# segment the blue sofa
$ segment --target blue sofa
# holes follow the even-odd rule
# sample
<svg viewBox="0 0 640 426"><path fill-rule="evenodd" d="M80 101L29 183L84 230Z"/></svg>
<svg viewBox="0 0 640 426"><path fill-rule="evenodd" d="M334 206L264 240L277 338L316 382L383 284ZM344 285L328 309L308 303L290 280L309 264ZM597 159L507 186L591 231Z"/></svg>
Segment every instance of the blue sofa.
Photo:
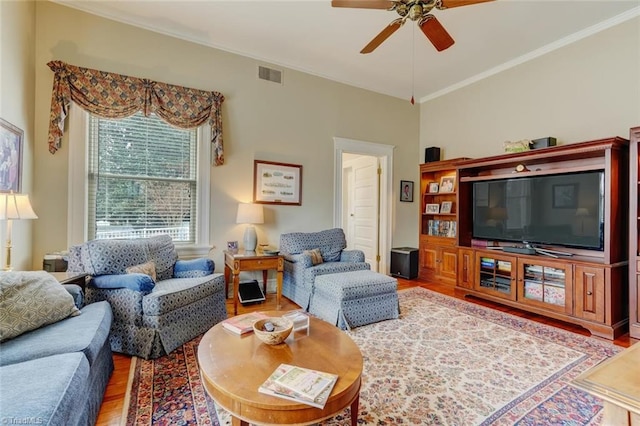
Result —
<svg viewBox="0 0 640 426"><path fill-rule="evenodd" d="M10 424L89 425L95 424L107 384L114 367L108 338L112 320L111 307L106 301L83 306L81 288L74 285L64 285L72 295L81 314L29 331L4 341L0 345L0 411L3 423Z"/></svg>

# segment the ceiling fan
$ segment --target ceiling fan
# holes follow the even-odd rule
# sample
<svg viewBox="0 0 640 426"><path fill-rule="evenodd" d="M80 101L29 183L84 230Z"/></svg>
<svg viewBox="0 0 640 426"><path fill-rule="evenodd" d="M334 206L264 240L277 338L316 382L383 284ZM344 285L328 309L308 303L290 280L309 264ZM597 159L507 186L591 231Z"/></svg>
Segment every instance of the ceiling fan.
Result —
<svg viewBox="0 0 640 426"><path fill-rule="evenodd" d="M371 9L385 9L396 12L400 17L394 20L386 27L363 48L360 53L365 54L372 52L405 23L407 19L415 21L425 35L438 51L442 51L454 45L454 40L436 18L430 12L435 8L440 10L455 7L463 6L492 1L494 0L381 0L332 0L332 7L362 8Z"/></svg>

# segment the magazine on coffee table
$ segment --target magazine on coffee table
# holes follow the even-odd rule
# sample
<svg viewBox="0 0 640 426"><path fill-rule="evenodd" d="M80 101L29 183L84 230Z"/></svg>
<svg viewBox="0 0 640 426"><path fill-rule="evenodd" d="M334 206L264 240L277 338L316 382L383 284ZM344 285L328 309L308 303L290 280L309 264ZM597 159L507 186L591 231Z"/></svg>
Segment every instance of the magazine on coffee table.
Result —
<svg viewBox="0 0 640 426"><path fill-rule="evenodd" d="M253 312L250 313L239 315L226 319L222 322L222 326L226 329L234 333L239 335L254 331L253 330L253 324L260 319L265 319L269 316L261 312Z"/></svg>
<svg viewBox="0 0 640 426"><path fill-rule="evenodd" d="M286 364L281 364L259 388L259 392L320 408L324 407L339 376L334 374L308 369Z"/></svg>

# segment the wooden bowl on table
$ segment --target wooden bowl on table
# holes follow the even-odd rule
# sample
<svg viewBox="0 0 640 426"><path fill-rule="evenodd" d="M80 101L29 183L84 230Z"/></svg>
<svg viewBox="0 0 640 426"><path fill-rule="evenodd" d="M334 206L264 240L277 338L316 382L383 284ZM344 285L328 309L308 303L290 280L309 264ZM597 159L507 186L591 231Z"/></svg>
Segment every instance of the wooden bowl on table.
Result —
<svg viewBox="0 0 640 426"><path fill-rule="evenodd" d="M256 321L253 325L255 335L263 342L270 345L276 345L282 343L290 334L293 328L293 322L287 318L281 317L272 317L263 319ZM268 331L264 326L269 322L273 327L273 331Z"/></svg>

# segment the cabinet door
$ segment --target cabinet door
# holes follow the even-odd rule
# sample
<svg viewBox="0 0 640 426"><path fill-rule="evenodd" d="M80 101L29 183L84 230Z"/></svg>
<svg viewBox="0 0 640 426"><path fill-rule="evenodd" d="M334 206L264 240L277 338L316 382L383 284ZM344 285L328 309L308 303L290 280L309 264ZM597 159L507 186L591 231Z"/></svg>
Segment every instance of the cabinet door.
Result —
<svg viewBox="0 0 640 426"><path fill-rule="evenodd" d="M475 264L477 269L475 286L475 290L505 299L516 300L517 293L516 290L516 257L483 252L476 252L476 260Z"/></svg>
<svg viewBox="0 0 640 426"><path fill-rule="evenodd" d="M423 271L434 275L437 271L438 248L434 247L422 246L420 253L420 265Z"/></svg>
<svg viewBox="0 0 640 426"><path fill-rule="evenodd" d="M456 280L457 274L457 248L442 248L439 250L438 263L438 274L445 278Z"/></svg>
<svg viewBox="0 0 640 426"><path fill-rule="evenodd" d="M474 251L467 249L459 249L458 254L458 272L457 286L470 289L473 289L474 277Z"/></svg>
<svg viewBox="0 0 640 426"><path fill-rule="evenodd" d="M518 301L524 303L567 314L572 314L573 307L572 274L572 267L563 262L532 261L525 259L520 259L518 262Z"/></svg>
<svg viewBox="0 0 640 426"><path fill-rule="evenodd" d="M587 320L604 323L605 319L605 273L604 268L581 266L576 265L575 270L575 281L574 285L575 291L575 300L576 316Z"/></svg>

